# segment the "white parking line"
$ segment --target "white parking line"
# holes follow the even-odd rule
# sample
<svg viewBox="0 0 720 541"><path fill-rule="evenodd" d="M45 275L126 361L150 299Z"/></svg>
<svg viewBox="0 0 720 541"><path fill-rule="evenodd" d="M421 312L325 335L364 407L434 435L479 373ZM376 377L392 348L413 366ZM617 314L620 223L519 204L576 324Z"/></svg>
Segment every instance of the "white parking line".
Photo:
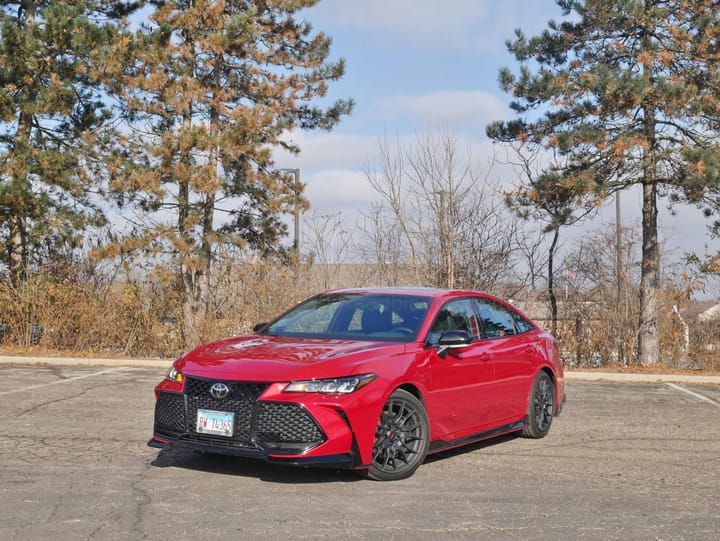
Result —
<svg viewBox="0 0 720 541"><path fill-rule="evenodd" d="M40 384L12 390L0 392L0 396L16 393L59 384L67 383L100 375L115 372L129 370L129 368L123 367L121 368L115 368L92 373L70 378L64 379L42 384Z"/></svg>
<svg viewBox="0 0 720 541"><path fill-rule="evenodd" d="M684 388L672 383L668 383L667 386L676 390L680 391L700 400L707 402L717 407L720 407L720 402L705 396L699 393L694 392Z"/></svg>

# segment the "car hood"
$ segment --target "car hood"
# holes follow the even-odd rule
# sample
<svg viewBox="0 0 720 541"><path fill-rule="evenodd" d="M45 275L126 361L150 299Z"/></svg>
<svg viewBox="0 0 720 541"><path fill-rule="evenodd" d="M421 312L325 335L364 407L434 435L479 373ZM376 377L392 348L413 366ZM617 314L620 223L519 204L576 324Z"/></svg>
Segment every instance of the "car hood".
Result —
<svg viewBox="0 0 720 541"><path fill-rule="evenodd" d="M207 378L258 381L287 381L305 378L339 377L353 374L364 364L374 358L402 353L405 349L405 344L398 343L318 339L301 339L289 337L265 336L256 335L224 340L199 347L176 361L175 365L183 374Z"/></svg>

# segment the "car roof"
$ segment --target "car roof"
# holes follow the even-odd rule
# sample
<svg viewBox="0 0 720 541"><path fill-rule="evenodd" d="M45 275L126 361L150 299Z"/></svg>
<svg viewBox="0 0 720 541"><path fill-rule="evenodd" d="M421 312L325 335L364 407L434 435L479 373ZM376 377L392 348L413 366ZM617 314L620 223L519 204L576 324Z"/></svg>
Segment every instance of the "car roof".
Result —
<svg viewBox="0 0 720 541"><path fill-rule="evenodd" d="M487 299L496 301L507 307L512 309L527 319L533 321L530 317L525 314L516 306L512 300L507 300L492 294L482 291L462 289L448 289L424 287L406 286L383 286L379 287L365 287L334 289L325 291L317 294L313 297L332 294L374 294L423 296L432 298L434 302L444 303L444 301L465 297L474 297Z"/></svg>
<svg viewBox="0 0 720 541"><path fill-rule="evenodd" d="M365 287L336 289L323 292L321 295L328 294L346 293L359 294L378 294L401 295L420 295L433 298L444 297L452 297L466 295L477 295L490 297L493 296L483 292L467 290L454 290L438 288L402 286L387 286L385 287Z"/></svg>

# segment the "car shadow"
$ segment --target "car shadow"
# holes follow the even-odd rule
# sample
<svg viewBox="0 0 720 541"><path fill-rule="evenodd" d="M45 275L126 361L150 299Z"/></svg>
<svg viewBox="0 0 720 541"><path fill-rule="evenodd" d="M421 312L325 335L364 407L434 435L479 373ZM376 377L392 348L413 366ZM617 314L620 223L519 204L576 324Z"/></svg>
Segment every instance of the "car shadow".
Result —
<svg viewBox="0 0 720 541"><path fill-rule="evenodd" d="M250 477L272 483L304 484L321 483L344 483L363 480L358 473L346 470L298 467L270 464L261 460L225 455L196 452L190 449L168 445L159 451L156 458L150 462L152 466L160 468L174 467L222 475L229 475Z"/></svg>
<svg viewBox="0 0 720 541"><path fill-rule="evenodd" d="M360 481L364 478L357 472L345 470L287 466L267 463L261 460L217 454L196 452L190 449L169 445L159 451L155 459L150 462L152 466L160 468L172 467L206 472L211 474L241 476L256 478L265 482L295 484L343 483ZM520 433L512 433L456 448L438 452L427 456L424 462L425 465L498 445L520 437Z"/></svg>
<svg viewBox="0 0 720 541"><path fill-rule="evenodd" d="M511 441L521 437L520 432L515 432L480 441L476 443L470 444L455 448L434 453L425 458L424 464L428 464L436 461L464 455L465 454L480 450Z"/></svg>

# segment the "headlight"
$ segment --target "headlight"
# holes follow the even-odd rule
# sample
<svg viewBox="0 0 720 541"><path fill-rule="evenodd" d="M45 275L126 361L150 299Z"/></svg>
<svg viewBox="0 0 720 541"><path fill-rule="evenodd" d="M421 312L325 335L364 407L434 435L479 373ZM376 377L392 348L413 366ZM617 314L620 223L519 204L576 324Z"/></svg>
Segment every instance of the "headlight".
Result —
<svg viewBox="0 0 720 541"><path fill-rule="evenodd" d="M166 378L174 382L181 383L182 383L183 379L183 375L174 367L176 366L172 366L169 370L166 376Z"/></svg>
<svg viewBox="0 0 720 541"><path fill-rule="evenodd" d="M366 374L362 375L353 376L329 379L298 381L294 381L288 384L283 391L288 392L320 393L329 394L348 394L356 391L368 384L376 378L376 374Z"/></svg>

